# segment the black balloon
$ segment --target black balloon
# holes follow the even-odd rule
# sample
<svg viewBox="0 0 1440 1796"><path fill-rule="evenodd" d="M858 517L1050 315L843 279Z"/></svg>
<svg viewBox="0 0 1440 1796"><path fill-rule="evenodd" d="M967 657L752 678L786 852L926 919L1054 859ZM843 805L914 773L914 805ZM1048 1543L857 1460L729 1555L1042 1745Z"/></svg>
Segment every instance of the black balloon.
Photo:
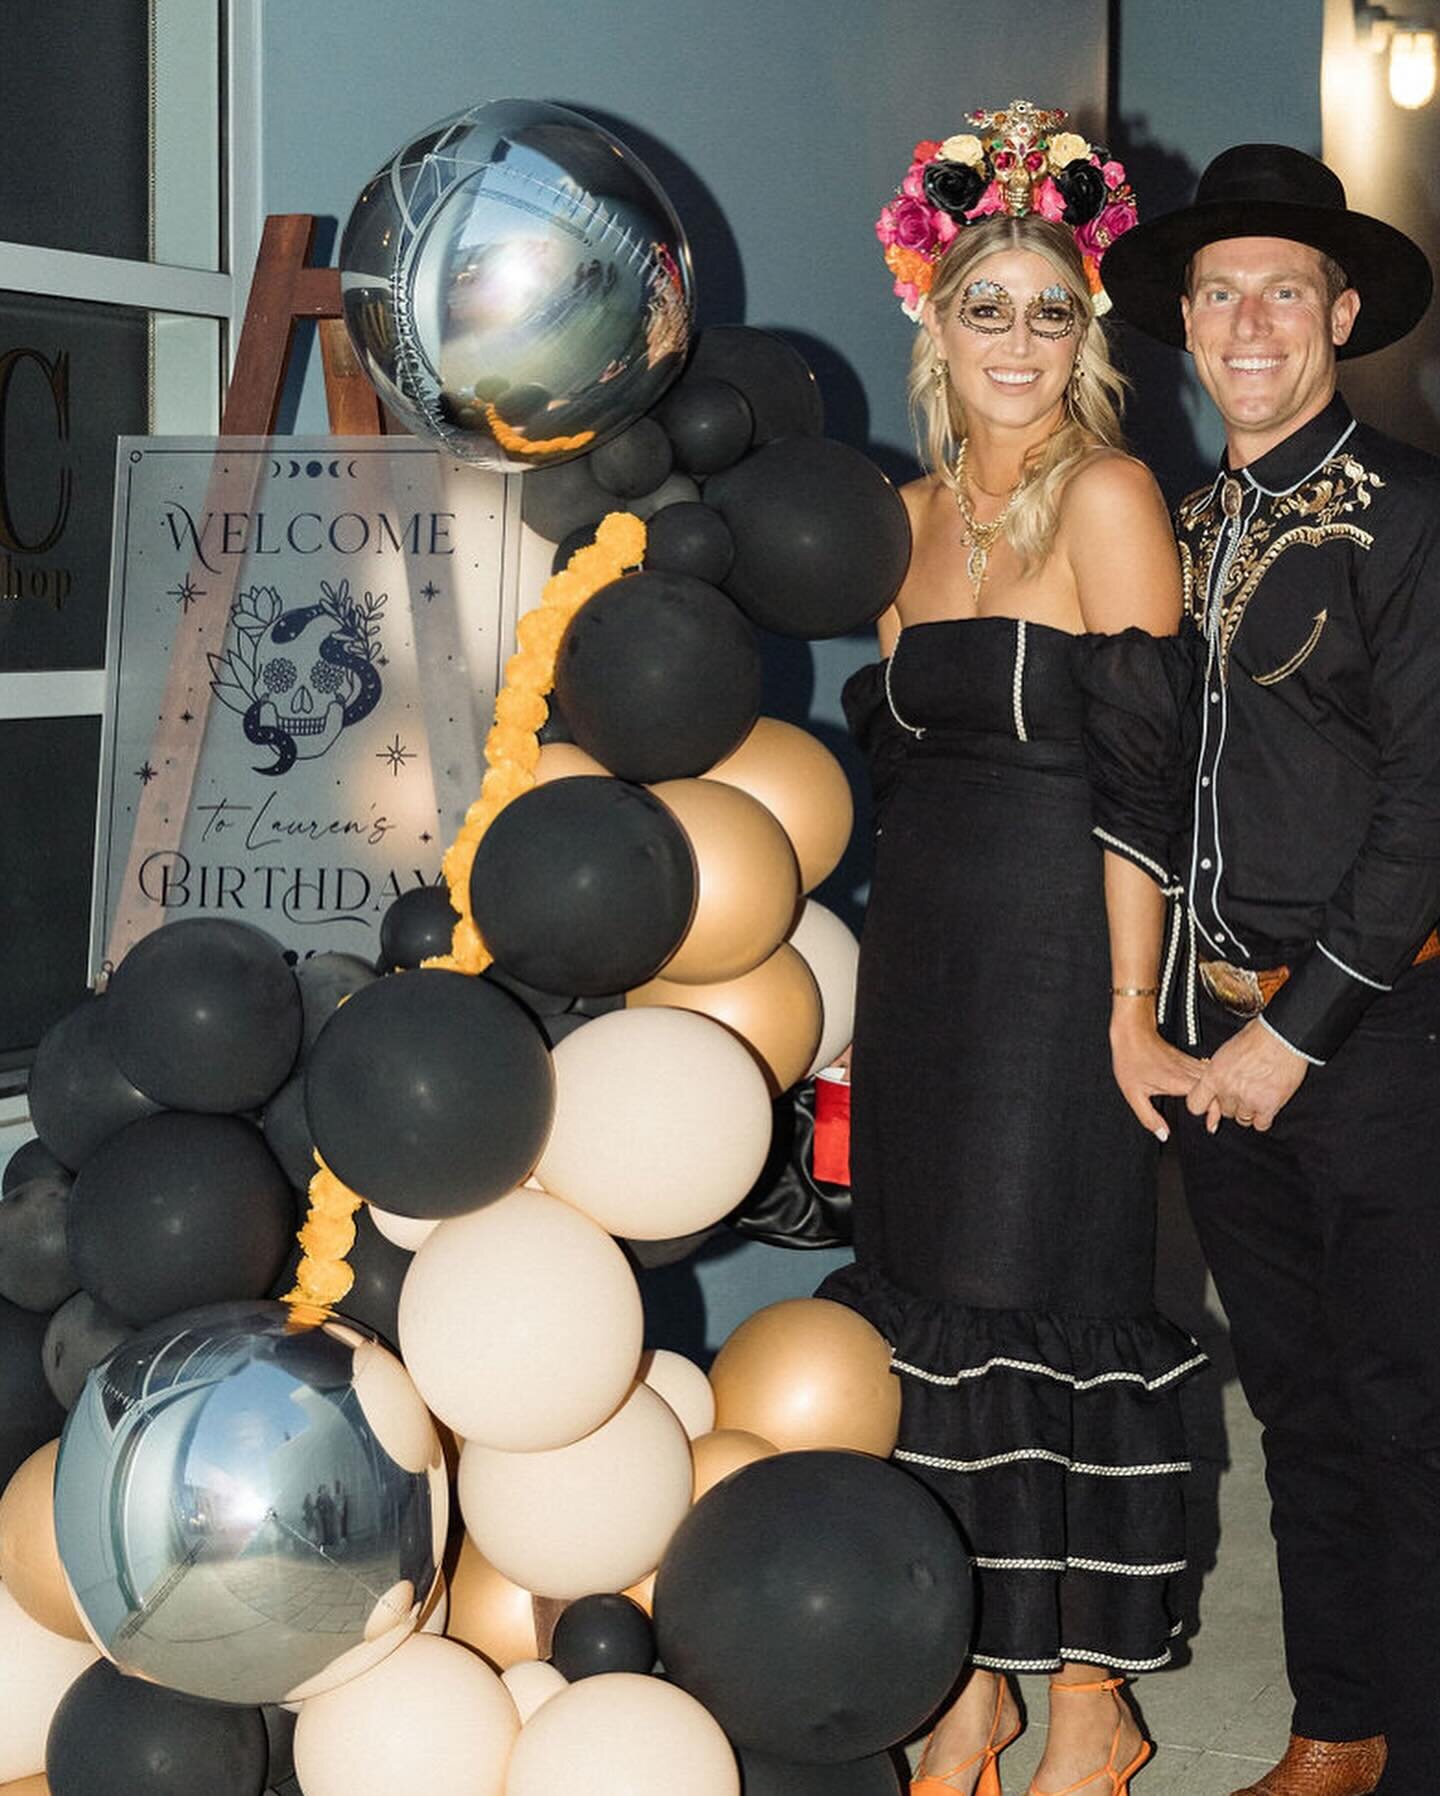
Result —
<svg viewBox="0 0 1440 1796"><path fill-rule="evenodd" d="M378 976L374 968L358 956L340 952L323 952L297 961L294 970L302 1005L302 1035L300 1053L305 1054L339 1004Z"/></svg>
<svg viewBox="0 0 1440 1796"><path fill-rule="evenodd" d="M754 633L734 605L718 589L683 574L642 572L603 587L575 616L563 638L557 659L556 690L577 743L620 779L646 783L701 775L736 747L752 727L759 709L761 665Z"/></svg>
<svg viewBox="0 0 1440 1796"><path fill-rule="evenodd" d="M495 819L477 847L471 875L471 908L481 935L503 970L543 989L602 995L623 991L652 977L680 943L693 917L697 876L688 840L668 809L643 788L600 776L577 776L549 782L517 797Z"/></svg>
<svg viewBox="0 0 1440 1796"><path fill-rule="evenodd" d="M655 1662L655 1638L648 1615L632 1598L617 1594L595 1594L582 1597L568 1604L556 1623L552 1635L551 1663L570 1683L594 1675L617 1672L650 1674Z"/></svg>
<svg viewBox="0 0 1440 1796"><path fill-rule="evenodd" d="M573 996L547 992L530 984L508 972L495 961L480 975L497 984L521 1002L535 1018L544 1019L561 1015L571 1009L576 1001Z"/></svg>
<svg viewBox="0 0 1440 1796"><path fill-rule="evenodd" d="M201 1700L122 1673L103 1658L85 1671L66 1691L52 1717L46 1747L46 1775L55 1796L253 1796L263 1790L270 1750L261 1710Z"/></svg>
<svg viewBox="0 0 1440 1796"><path fill-rule="evenodd" d="M728 527L717 511L700 502L681 503L668 507L655 516L649 527L645 556L647 570L689 575L715 587L722 584L734 560L734 544Z"/></svg>
<svg viewBox="0 0 1440 1796"><path fill-rule="evenodd" d="M711 326L700 334L683 379L715 378L738 388L749 405L753 420L753 443L759 445L783 436L819 436L824 427L823 404L815 377L801 354L783 338L762 330L740 325Z"/></svg>
<svg viewBox="0 0 1440 1796"><path fill-rule="evenodd" d="M64 1412L51 1390L42 1368L41 1353L47 1318L0 1299L0 1491L7 1484L15 1471L35 1450L58 1435L64 1421Z"/></svg>
<svg viewBox="0 0 1440 1796"><path fill-rule="evenodd" d="M75 1170L104 1140L132 1122L155 1112L159 1105L141 1092L120 1069L111 1050L106 1023L110 1000L104 996L88 998L47 1030L40 1043L28 1078L27 1097L32 1123L41 1142L68 1169Z"/></svg>
<svg viewBox="0 0 1440 1796"><path fill-rule="evenodd" d="M450 902L448 891L444 886L420 886L404 892L390 904L380 922L380 964L385 971L418 968L425 959L450 953L454 926L459 919Z"/></svg>
<svg viewBox="0 0 1440 1796"><path fill-rule="evenodd" d="M658 1569L654 1612L659 1651L669 1678L696 1697L738 1746L801 1763L829 1764L868 1757L909 1736L938 1706L961 1672L969 1642L972 1598L970 1567L954 1523L932 1495L903 1470L868 1455L830 1450L783 1453L738 1470L705 1495L681 1522Z"/></svg>
<svg viewBox="0 0 1440 1796"><path fill-rule="evenodd" d="M548 699L548 716L537 732L537 739L542 746L552 742L574 742L574 736L553 692Z"/></svg>
<svg viewBox="0 0 1440 1796"><path fill-rule="evenodd" d="M83 1287L124 1321L140 1326L186 1308L265 1295L285 1258L297 1219L291 1184L255 1126L239 1118L168 1112L135 1123L98 1149L78 1175L70 1196L69 1245L71 1259Z"/></svg>
<svg viewBox="0 0 1440 1796"><path fill-rule="evenodd" d="M7 1195L16 1186L38 1176L62 1176L69 1179L71 1170L38 1139L31 1139L20 1146L11 1156L0 1175L0 1196Z"/></svg>
<svg viewBox="0 0 1440 1796"><path fill-rule="evenodd" d="M738 1753L743 1796L903 1796L900 1771L891 1753L880 1753L855 1761L819 1765L788 1762L744 1749Z"/></svg>
<svg viewBox="0 0 1440 1796"><path fill-rule="evenodd" d="M674 445L676 463L686 472L700 477L713 474L737 462L750 446L755 423L750 406L743 393L730 382L692 374L682 379L663 399L654 414Z"/></svg>
<svg viewBox="0 0 1440 1796"><path fill-rule="evenodd" d="M116 1346L136 1332L82 1289L60 1306L50 1318L43 1337L42 1356L44 1375L55 1398L66 1411L72 1407L82 1390L88 1372Z"/></svg>
<svg viewBox="0 0 1440 1796"><path fill-rule="evenodd" d="M521 513L524 523L547 541L558 543L580 528L598 524L609 511L620 509L614 495L606 491L595 479L588 455L558 465L528 471L522 485Z"/></svg>
<svg viewBox="0 0 1440 1796"><path fill-rule="evenodd" d="M643 520L650 520L675 504L700 502L700 490L695 480L687 474L674 472L657 487L650 492L628 502L626 509Z"/></svg>
<svg viewBox="0 0 1440 1796"><path fill-rule="evenodd" d="M421 970L378 981L354 997L334 1015L312 1050L306 1074L307 1111L315 1144L334 1173L349 1187L386 1210L415 1218L441 1218L466 1213L515 1187L529 1175L543 1149L553 1114L554 1081L548 1048L533 1019L495 983L441 970ZM516 808L513 804L500 817L485 838Z"/></svg>
<svg viewBox="0 0 1440 1796"><path fill-rule="evenodd" d="M573 555L582 548L592 545L595 540L596 528L595 524L584 524L569 532L557 546L552 558L551 573L557 573L566 568Z"/></svg>
<svg viewBox="0 0 1440 1796"><path fill-rule="evenodd" d="M195 918L170 923L141 940L115 969L107 992L109 1040L117 1065L149 1098L176 1109L223 1113L257 1109L282 1084L294 1065L302 1034L302 1004L296 980L277 945L260 931L234 921Z"/></svg>
<svg viewBox="0 0 1440 1796"><path fill-rule="evenodd" d="M631 499L654 491L670 474L674 459L671 443L664 429L653 418L641 417L622 433L591 453L589 458L592 474L599 485L620 499Z"/></svg>
<svg viewBox="0 0 1440 1796"><path fill-rule="evenodd" d="M302 1067L267 1102L259 1123L266 1142L292 1186L306 1191L316 1170L313 1141L305 1108L305 1077Z"/></svg>
<svg viewBox="0 0 1440 1796"><path fill-rule="evenodd" d="M335 1307L347 1317L372 1329L393 1348L398 1348L398 1303L401 1286L413 1255L384 1236L372 1221L368 1206L362 1205L355 1218L356 1238L347 1260L355 1277L351 1288Z"/></svg>
<svg viewBox="0 0 1440 1796"><path fill-rule="evenodd" d="M724 518L735 542L735 558L724 588L752 621L783 635L808 638L839 636L874 621L891 603L904 578L910 554L910 530L904 504L886 476L858 450L828 439L797 439L770 443L706 484L705 498Z"/></svg>
<svg viewBox="0 0 1440 1796"><path fill-rule="evenodd" d="M48 1314L76 1291L80 1284L70 1263L66 1242L66 1227L71 1177L64 1172L58 1176L39 1176L11 1189L0 1202L0 1295L25 1309Z"/></svg>

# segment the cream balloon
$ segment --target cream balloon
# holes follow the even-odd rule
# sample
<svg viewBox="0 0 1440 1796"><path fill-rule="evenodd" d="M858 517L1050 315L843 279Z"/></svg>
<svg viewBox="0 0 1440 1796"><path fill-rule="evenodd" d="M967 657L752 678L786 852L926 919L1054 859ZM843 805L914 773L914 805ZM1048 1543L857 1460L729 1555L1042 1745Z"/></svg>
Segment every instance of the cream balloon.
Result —
<svg viewBox="0 0 1440 1796"><path fill-rule="evenodd" d="M579 776L608 776L609 770L576 744L558 741L541 744L538 761L533 773L534 784L538 786L560 778Z"/></svg>
<svg viewBox="0 0 1440 1796"><path fill-rule="evenodd" d="M407 1251L414 1252L420 1247L438 1225L438 1218L410 1218L386 1211L370 1203L369 1212L376 1229L389 1241Z"/></svg>
<svg viewBox="0 0 1440 1796"><path fill-rule="evenodd" d="M832 872L848 846L853 824L853 801L848 781L840 762L808 731L777 719L760 717L739 747L709 771L706 778L735 786L761 802L776 816L792 842L799 864L803 891L810 891Z"/></svg>
<svg viewBox="0 0 1440 1796"><path fill-rule="evenodd" d="M532 1593L500 1574L482 1555L468 1536L464 1536L450 1586L450 1611L446 1634L478 1651L502 1672L514 1664L534 1658L539 1652Z"/></svg>
<svg viewBox="0 0 1440 1796"><path fill-rule="evenodd" d="M869 1322L846 1306L824 1299L801 1298L782 1301L763 1308L741 1323L722 1346L711 1369L718 1428L747 1430L773 1442L782 1452L813 1448L851 1449L888 1457L899 1433L900 1382L890 1369L891 1349Z"/></svg>
<svg viewBox="0 0 1440 1796"><path fill-rule="evenodd" d="M744 1198L763 1166L771 1142L773 1118L765 1080L745 1046L712 1020L677 1009L626 1010L598 1017L559 1043L552 1055L556 1081L555 1117L537 1172L545 1190L575 1206L613 1234L640 1240L667 1239L703 1230L721 1219ZM675 986L677 992L711 989Z"/></svg>
<svg viewBox="0 0 1440 1796"><path fill-rule="evenodd" d="M520 1727L516 1706L496 1673L463 1646L431 1635L416 1635L371 1671L339 1688L309 1699L301 1709L294 1735L295 1774L306 1796L399 1796L402 1792L423 1791L425 1796L504 1796L507 1764Z"/></svg>
<svg viewBox="0 0 1440 1796"><path fill-rule="evenodd" d="M696 864L697 896L694 917L681 944L664 965L664 976L671 981L709 984L735 978L759 965L776 949L794 923L800 899L799 869L788 836L764 805L736 787L704 779L684 779L658 783L650 789L677 818L690 844Z"/></svg>
<svg viewBox="0 0 1440 1796"><path fill-rule="evenodd" d="M643 1382L665 1401L674 1412L692 1441L713 1429L715 1412L714 1392L704 1372L694 1362L675 1352L663 1348L645 1352L640 1363L640 1375Z"/></svg>
<svg viewBox="0 0 1440 1796"><path fill-rule="evenodd" d="M766 961L738 978L715 984L681 984L660 976L626 994L626 1004L631 1008L665 1007L697 1012L725 1025L745 1042L758 1059L773 1093L783 1092L805 1075L819 1045L822 1029L821 1002L818 985L803 957L788 943L783 943Z"/></svg>
<svg viewBox="0 0 1440 1796"><path fill-rule="evenodd" d="M32 1618L5 1587L0 1586L0 1666L4 1667L3 1701L0 1705L0 1785L44 1772L47 1735L53 1714L70 1684L99 1657L95 1647L54 1633Z"/></svg>
<svg viewBox="0 0 1440 1796"><path fill-rule="evenodd" d="M457 1491L465 1527L481 1554L509 1579L540 1596L565 1599L625 1589L655 1568L691 1501L692 1465L688 1440L672 1409L645 1384L637 1384L612 1419L583 1439L549 1451L514 1453L467 1442L462 1453Z"/></svg>
<svg viewBox="0 0 1440 1796"><path fill-rule="evenodd" d="M513 1751L506 1786L506 1796L652 1796L739 1796L740 1782L733 1750L716 1721L692 1696L659 1678L631 1673L606 1673L579 1680L548 1700L524 1727Z"/></svg>
<svg viewBox="0 0 1440 1796"><path fill-rule="evenodd" d="M822 1010L821 1040L808 1070L809 1076L832 1063L853 1038L859 944L852 931L836 914L812 899L806 901L797 924L789 936L789 944L800 954L814 977L820 993Z"/></svg>
<svg viewBox="0 0 1440 1796"><path fill-rule="evenodd" d="M399 1303L399 1340L408 1372L431 1410L465 1439L519 1453L557 1447L592 1431L623 1401L634 1378L642 1344L642 1307L634 1276L621 1251L594 1221L545 1192L518 1190L468 1214L444 1221L417 1252L405 1276Z"/></svg>
<svg viewBox="0 0 1440 1796"><path fill-rule="evenodd" d="M694 1469L692 1501L697 1501L732 1472L763 1459L774 1456L779 1450L773 1443L745 1430L727 1428L714 1430L691 1441Z"/></svg>
<svg viewBox="0 0 1440 1796"><path fill-rule="evenodd" d="M0 1582L28 1614L43 1627L73 1640L88 1642L89 1637L76 1608L61 1562L56 1539L53 1509L54 1478L59 1442L53 1441L38 1449L17 1468L0 1499Z"/></svg>
<svg viewBox="0 0 1440 1796"><path fill-rule="evenodd" d="M549 1662L536 1659L518 1661L502 1673L502 1680L516 1706L522 1725L549 1699L569 1687L568 1680Z"/></svg>

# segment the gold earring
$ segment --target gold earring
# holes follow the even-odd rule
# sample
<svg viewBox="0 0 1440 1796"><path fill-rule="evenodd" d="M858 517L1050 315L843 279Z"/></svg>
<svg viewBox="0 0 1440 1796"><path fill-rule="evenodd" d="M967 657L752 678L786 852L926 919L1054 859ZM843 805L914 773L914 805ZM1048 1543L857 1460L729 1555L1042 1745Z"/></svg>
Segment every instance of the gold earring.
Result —
<svg viewBox="0 0 1440 1796"><path fill-rule="evenodd" d="M1084 372L1082 359L1078 353L1072 366L1072 374L1067 393L1067 397L1071 410L1078 412L1080 403L1083 374Z"/></svg>
<svg viewBox="0 0 1440 1796"><path fill-rule="evenodd" d="M934 383L938 393L944 393L948 385L949 375L948 362L941 357L935 364L933 375Z"/></svg>

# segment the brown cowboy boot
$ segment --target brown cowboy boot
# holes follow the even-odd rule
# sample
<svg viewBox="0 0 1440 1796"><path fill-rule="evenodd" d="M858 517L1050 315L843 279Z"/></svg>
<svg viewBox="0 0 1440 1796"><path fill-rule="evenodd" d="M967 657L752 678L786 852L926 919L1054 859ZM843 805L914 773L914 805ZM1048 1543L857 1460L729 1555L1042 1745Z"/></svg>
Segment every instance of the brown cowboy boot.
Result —
<svg viewBox="0 0 1440 1796"><path fill-rule="evenodd" d="M1328 1742L1292 1735L1283 1759L1255 1783L1235 1792L1232 1796L1369 1796L1379 1782L1388 1754L1384 1735L1351 1741Z"/></svg>

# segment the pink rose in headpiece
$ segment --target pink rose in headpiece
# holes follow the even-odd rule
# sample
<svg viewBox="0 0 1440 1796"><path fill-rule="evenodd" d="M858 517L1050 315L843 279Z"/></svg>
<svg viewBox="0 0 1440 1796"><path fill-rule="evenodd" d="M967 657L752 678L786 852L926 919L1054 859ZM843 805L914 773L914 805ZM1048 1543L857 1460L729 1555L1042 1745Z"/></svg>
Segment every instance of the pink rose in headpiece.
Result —
<svg viewBox="0 0 1440 1796"><path fill-rule="evenodd" d="M1093 255L1098 259L1113 242L1132 228L1137 223L1137 212L1133 203L1128 201L1113 201L1104 207L1096 218L1076 230L1076 241L1083 254Z"/></svg>
<svg viewBox="0 0 1440 1796"><path fill-rule="evenodd" d="M987 186L975 206L968 210L965 215L968 221L1004 211L1004 200L998 181L992 181Z"/></svg>
<svg viewBox="0 0 1440 1796"><path fill-rule="evenodd" d="M932 213L938 244L943 248L952 243L961 229L952 215L938 208Z"/></svg>
<svg viewBox="0 0 1440 1796"><path fill-rule="evenodd" d="M1121 186L1125 181L1126 173L1124 166L1117 161L1112 160L1104 163L1101 171L1107 187L1112 190Z"/></svg>
<svg viewBox="0 0 1440 1796"><path fill-rule="evenodd" d="M925 164L917 161L910 165L901 183L901 194L917 200L924 200L924 176Z"/></svg>
<svg viewBox="0 0 1440 1796"><path fill-rule="evenodd" d="M1053 180L1048 177L1034 185L1032 192L1033 209L1045 219L1057 222L1063 220L1067 202Z"/></svg>
<svg viewBox="0 0 1440 1796"><path fill-rule="evenodd" d="M905 249L923 250L929 247L935 237L934 216L929 207L919 200L902 196L893 202L891 208L895 242Z"/></svg>

